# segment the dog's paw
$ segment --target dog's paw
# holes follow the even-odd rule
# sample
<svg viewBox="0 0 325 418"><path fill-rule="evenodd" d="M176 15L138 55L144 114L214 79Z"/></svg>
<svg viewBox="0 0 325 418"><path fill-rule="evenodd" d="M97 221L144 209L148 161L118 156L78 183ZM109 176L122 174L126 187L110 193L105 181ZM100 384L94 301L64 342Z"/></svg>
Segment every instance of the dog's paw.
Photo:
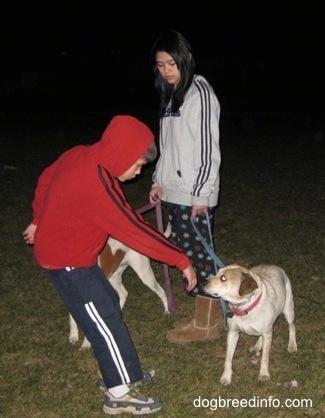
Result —
<svg viewBox="0 0 325 418"><path fill-rule="evenodd" d="M85 337L81 346L79 350L82 351L90 349L91 345L87 338Z"/></svg>
<svg viewBox="0 0 325 418"><path fill-rule="evenodd" d="M224 374L223 374L220 380L221 385L226 386L228 386L231 382L231 376Z"/></svg>
<svg viewBox="0 0 325 418"><path fill-rule="evenodd" d="M261 351L257 348L254 346L252 347L250 347L249 350L250 353L255 354L256 357L260 357L261 355Z"/></svg>
<svg viewBox="0 0 325 418"><path fill-rule="evenodd" d="M69 342L73 345L75 345L79 340L79 336L77 335L70 335L69 338Z"/></svg>
<svg viewBox="0 0 325 418"><path fill-rule="evenodd" d="M260 374L258 378L258 382L265 382L270 380L270 375L268 374Z"/></svg>
<svg viewBox="0 0 325 418"><path fill-rule="evenodd" d="M297 346L296 342L290 342L288 346L288 352L291 353L297 352Z"/></svg>

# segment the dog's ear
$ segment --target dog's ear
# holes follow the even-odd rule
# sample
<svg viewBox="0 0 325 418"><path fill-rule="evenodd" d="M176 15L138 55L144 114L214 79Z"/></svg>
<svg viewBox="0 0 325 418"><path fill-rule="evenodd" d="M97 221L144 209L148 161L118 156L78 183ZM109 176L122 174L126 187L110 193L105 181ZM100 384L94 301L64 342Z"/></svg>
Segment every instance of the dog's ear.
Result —
<svg viewBox="0 0 325 418"><path fill-rule="evenodd" d="M244 296L252 292L259 287L257 283L249 273L243 272L242 273L241 280L241 284L239 290L239 294L240 296Z"/></svg>

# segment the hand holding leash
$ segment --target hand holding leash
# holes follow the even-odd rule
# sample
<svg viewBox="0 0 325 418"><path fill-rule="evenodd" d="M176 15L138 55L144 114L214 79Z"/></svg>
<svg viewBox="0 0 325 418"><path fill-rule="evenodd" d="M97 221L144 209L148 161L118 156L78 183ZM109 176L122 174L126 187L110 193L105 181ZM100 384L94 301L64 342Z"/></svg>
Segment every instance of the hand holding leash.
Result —
<svg viewBox="0 0 325 418"><path fill-rule="evenodd" d="M154 186L150 191L149 195L149 199L150 203L155 204L155 205L160 203L161 201L162 192L162 188L159 186Z"/></svg>
<svg viewBox="0 0 325 418"><path fill-rule="evenodd" d="M206 215L208 212L208 207L206 206L193 205L192 208L191 214L191 218L194 219L198 216L202 215L206 216Z"/></svg>

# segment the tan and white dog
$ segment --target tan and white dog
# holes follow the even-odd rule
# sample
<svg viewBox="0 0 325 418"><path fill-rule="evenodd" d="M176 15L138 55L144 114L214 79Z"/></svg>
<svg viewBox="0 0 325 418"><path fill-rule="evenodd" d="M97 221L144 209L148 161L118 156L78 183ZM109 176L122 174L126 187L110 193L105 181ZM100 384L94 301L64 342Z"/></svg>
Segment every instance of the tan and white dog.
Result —
<svg viewBox="0 0 325 418"><path fill-rule="evenodd" d="M249 351L256 353L262 351L261 363L258 380L263 381L270 380L269 363L270 353L273 336L273 326L278 317L283 313L289 325L289 334L288 353L297 352L296 335L294 321L295 315L292 288L290 281L284 270L274 265L258 265L249 270L241 266L235 264L221 268L216 276L209 280L205 288L206 292L216 297L220 297L229 302L230 311L228 321L227 347L223 373L219 383L223 385L230 385L232 377L232 362L238 341L240 332L245 334L259 337L257 342Z"/></svg>
<svg viewBox="0 0 325 418"><path fill-rule="evenodd" d="M165 314L169 314L168 303L166 292L157 281L152 268L151 263L149 258L131 249L115 239L110 237L98 257L98 263L109 281L118 294L121 308L122 310L128 296L128 292L123 283L123 273L128 267L132 268L144 284L148 286L151 290L159 296L163 304ZM76 344L79 339L79 335L78 326L70 313L69 315L69 326L70 324L69 341L72 344ZM86 337L85 337L80 348L81 350L90 348L90 344ZM165 232L165 236L169 236L170 232L169 225Z"/></svg>

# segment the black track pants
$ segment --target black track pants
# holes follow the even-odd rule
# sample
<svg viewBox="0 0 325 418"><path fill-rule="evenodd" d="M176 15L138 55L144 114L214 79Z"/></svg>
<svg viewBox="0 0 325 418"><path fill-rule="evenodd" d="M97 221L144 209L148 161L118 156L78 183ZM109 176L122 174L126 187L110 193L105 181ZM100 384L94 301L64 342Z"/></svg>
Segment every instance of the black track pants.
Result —
<svg viewBox="0 0 325 418"><path fill-rule="evenodd" d="M54 286L69 311L91 344L94 355L97 361L106 386L110 388L122 384L126 384L137 381L143 378L143 374L136 350L127 328L123 320L117 294L103 274L99 265L87 268L68 268L56 270L43 269Z"/></svg>

